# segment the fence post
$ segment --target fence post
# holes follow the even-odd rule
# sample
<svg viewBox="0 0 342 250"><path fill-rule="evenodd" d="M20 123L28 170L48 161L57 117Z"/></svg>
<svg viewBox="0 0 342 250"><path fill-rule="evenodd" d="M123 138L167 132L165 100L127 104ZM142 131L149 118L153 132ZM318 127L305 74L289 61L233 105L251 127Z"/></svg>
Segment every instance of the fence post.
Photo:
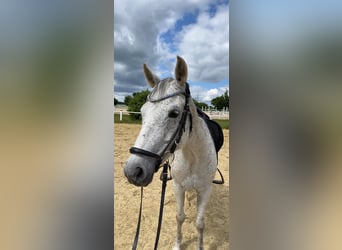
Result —
<svg viewBox="0 0 342 250"><path fill-rule="evenodd" d="M120 121L122 121L122 110L120 110Z"/></svg>

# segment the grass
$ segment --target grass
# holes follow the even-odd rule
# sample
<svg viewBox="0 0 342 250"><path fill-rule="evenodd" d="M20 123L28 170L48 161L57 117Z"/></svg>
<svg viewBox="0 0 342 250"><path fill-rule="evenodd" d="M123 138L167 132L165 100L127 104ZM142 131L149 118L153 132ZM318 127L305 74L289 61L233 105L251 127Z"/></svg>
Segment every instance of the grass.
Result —
<svg viewBox="0 0 342 250"><path fill-rule="evenodd" d="M225 120L213 119L215 121L220 125L222 129L229 129L229 120Z"/></svg>
<svg viewBox="0 0 342 250"><path fill-rule="evenodd" d="M114 123L121 124L119 123L132 124L141 124L141 120L134 120L131 116L127 115L122 115L122 121L120 121L120 115L118 114L114 114ZM223 129L229 129L229 120L224 120L214 119L222 128Z"/></svg>
<svg viewBox="0 0 342 250"><path fill-rule="evenodd" d="M118 114L114 114L114 123L120 124L118 123L133 124L141 124L141 120L135 120L129 115L122 115L122 121L120 121L120 115Z"/></svg>

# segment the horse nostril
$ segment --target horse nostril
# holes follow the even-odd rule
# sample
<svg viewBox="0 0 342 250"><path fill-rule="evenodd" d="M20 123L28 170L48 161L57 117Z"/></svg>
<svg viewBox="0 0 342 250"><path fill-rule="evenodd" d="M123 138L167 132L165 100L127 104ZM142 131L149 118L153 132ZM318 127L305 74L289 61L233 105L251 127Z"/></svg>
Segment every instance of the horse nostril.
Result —
<svg viewBox="0 0 342 250"><path fill-rule="evenodd" d="M143 175L143 169L141 167L137 167L135 173L135 175L136 179L140 179Z"/></svg>
<svg viewBox="0 0 342 250"><path fill-rule="evenodd" d="M133 184L137 186L145 186L149 184L152 178L150 177L152 177L149 172L149 169L145 166L139 163L131 163L125 166L124 173L129 183Z"/></svg>

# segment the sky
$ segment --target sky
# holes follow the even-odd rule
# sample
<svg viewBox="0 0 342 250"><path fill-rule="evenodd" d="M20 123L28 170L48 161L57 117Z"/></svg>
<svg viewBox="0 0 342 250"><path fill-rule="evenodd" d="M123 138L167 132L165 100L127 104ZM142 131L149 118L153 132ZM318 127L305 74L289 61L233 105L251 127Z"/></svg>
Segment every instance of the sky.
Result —
<svg viewBox="0 0 342 250"><path fill-rule="evenodd" d="M188 65L188 79L192 96L198 101L209 103L212 99L223 94L229 87L229 6L227 0L183 0L161 1L143 0L139 1L125 0L115 0L114 5L114 97L123 102L125 96L148 88L143 73L142 65L146 63L153 72L161 78L173 77L177 54L183 57Z"/></svg>

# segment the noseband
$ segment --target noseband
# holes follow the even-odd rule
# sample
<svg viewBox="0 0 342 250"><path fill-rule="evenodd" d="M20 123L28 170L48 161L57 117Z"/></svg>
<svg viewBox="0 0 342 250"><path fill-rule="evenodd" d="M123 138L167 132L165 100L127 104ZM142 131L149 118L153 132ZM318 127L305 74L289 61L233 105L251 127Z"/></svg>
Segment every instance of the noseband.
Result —
<svg viewBox="0 0 342 250"><path fill-rule="evenodd" d="M162 150L161 154L156 154L156 153L139 148L135 147L130 147L130 153L133 154L150 157L157 160L155 167L155 172L157 172L159 168L165 157L166 153L174 153L180 141L182 136L185 131L185 125L188 114L190 118L190 126L189 130L191 133L192 127L192 118L191 113L189 107L189 102L190 92L188 83L186 83L185 91L179 91L162 97L158 99L152 99L150 95L147 96L147 101L154 103L176 96L181 95L185 95L185 103L181 118L181 119L176 130L172 136L166 147Z"/></svg>

